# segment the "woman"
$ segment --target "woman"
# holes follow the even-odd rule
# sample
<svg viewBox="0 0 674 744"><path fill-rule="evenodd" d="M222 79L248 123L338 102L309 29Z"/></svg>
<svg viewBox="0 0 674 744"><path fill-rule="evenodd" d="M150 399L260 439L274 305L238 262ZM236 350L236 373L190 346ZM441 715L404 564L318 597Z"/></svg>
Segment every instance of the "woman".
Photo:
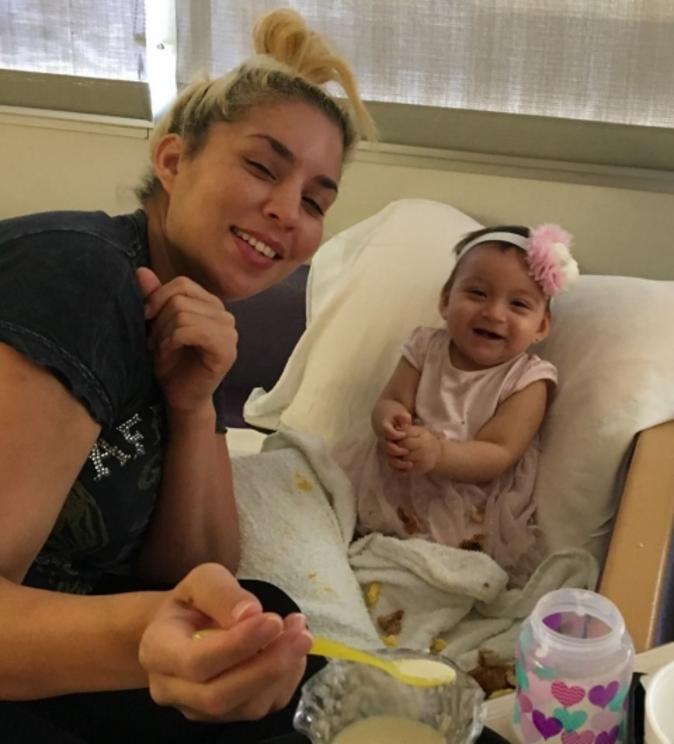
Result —
<svg viewBox="0 0 674 744"><path fill-rule="evenodd" d="M254 741L289 724L229 724L217 727L194 724L149 702L147 693L86 694L148 687L153 700L198 721L246 721L286 707L303 675L311 638L302 615L279 593L259 599L234 579L240 544L226 439L216 433L212 394L235 360L237 337L233 320L222 302L250 296L283 279L318 249L325 213L336 197L343 164L360 131L373 131L349 69L292 11L276 11L263 18L253 33L257 55L225 78L195 83L185 90L152 134L152 171L139 192L143 209L131 215L66 212L29 216L0 222L0 512L0 700L35 702L5 707L4 717L31 714L97 742L137 736L137 740L208 740L219 732L234 741ZM352 105L347 110L319 87L330 80L340 83ZM127 591L138 586L175 586L165 591Z"/></svg>

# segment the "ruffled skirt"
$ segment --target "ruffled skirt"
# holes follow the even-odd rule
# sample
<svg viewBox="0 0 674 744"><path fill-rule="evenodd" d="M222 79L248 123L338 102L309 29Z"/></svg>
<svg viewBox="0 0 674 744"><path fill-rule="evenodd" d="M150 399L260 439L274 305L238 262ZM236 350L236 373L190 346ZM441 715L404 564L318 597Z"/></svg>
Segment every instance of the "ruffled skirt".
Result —
<svg viewBox="0 0 674 744"><path fill-rule="evenodd" d="M489 555L511 575L512 584L522 584L544 557L542 536L535 522L535 506L533 494L539 451L535 444L531 445L521 460L497 479L483 484L461 483L434 474L418 475L401 473L390 466L381 447L370 431L342 443L332 453L350 478L356 496L358 516L357 531L361 534L376 532L403 538L419 537L457 548L483 551Z"/></svg>

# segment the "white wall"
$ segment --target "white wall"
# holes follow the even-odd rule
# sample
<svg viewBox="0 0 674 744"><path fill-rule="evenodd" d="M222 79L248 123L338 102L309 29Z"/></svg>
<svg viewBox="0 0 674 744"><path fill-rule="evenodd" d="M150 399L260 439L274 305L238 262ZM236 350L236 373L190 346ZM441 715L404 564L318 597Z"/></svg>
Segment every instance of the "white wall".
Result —
<svg viewBox="0 0 674 744"><path fill-rule="evenodd" d="M102 210L118 214L138 207L133 190L143 170L148 150L148 128L120 123L107 123L103 119L93 122L79 120L8 114L0 112L0 162L3 168L0 183L0 218L31 212L63 209Z"/></svg>
<svg viewBox="0 0 674 744"><path fill-rule="evenodd" d="M430 198L450 203L482 222L518 223L559 222L576 236L576 252L584 272L624 274L674 280L674 172L642 171L556 162L538 162L476 154L381 146L361 150L345 172L340 195L326 222L326 238L376 211L393 200L408 197ZM0 151L3 177L0 181L0 218L33 211L57 209L101 209L117 214L137 207L132 192L143 170L147 153L147 129L127 122L85 121L24 115L0 110Z"/></svg>
<svg viewBox="0 0 674 744"><path fill-rule="evenodd" d="M467 213L483 224L536 224L542 222L559 222L575 236L575 253L585 273L621 274L674 280L674 174L637 173L593 168L571 174L577 180L571 181L568 172L557 172L553 168L534 171L498 162L489 172L470 172L474 165L469 162L453 162L447 167L435 160L435 168L429 168L428 158L403 158L393 155L387 158L370 158L358 160L349 166L342 181L341 194L330 214L327 227L330 235L373 213L394 199L409 197L423 197L449 203ZM672 191L655 191L656 187Z"/></svg>

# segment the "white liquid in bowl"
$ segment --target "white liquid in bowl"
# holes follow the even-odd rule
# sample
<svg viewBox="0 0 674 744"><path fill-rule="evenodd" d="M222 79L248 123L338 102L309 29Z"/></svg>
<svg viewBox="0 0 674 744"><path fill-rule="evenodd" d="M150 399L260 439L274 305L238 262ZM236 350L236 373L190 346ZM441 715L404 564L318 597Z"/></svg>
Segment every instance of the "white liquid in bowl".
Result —
<svg viewBox="0 0 674 744"><path fill-rule="evenodd" d="M337 735L331 744L390 744L394 742L401 744L446 744L443 736L428 725L402 717L383 716L374 716L352 723Z"/></svg>

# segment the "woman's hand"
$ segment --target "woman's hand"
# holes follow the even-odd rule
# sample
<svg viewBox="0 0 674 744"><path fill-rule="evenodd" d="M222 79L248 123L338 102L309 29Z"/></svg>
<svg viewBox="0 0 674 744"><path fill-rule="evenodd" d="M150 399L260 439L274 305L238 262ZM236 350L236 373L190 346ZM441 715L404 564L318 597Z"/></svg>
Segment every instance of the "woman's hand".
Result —
<svg viewBox="0 0 674 744"><path fill-rule="evenodd" d="M232 574L219 564L203 564L190 572L172 591L142 636L139 652L140 663L147 670L151 697L159 704L175 706L190 720L219 721L254 720L287 706L304 672L306 657L312 642L302 615L296 614L283 619L276 614L263 612L258 599L240 586Z"/></svg>
<svg viewBox="0 0 674 744"><path fill-rule="evenodd" d="M233 316L228 313L219 299L188 278L178 277L163 285L151 270L143 267L137 270L137 279L145 304L145 318L151 322L149 341L154 358L155 373L162 387L168 406L174 410L189 413L211 402L213 393L236 359L237 335Z"/></svg>
<svg viewBox="0 0 674 744"><path fill-rule="evenodd" d="M407 428L404 438L395 444L407 454L389 457L392 467L403 472L419 474L423 474L433 471L439 463L442 452L442 441L438 436L423 426L413 425Z"/></svg>

